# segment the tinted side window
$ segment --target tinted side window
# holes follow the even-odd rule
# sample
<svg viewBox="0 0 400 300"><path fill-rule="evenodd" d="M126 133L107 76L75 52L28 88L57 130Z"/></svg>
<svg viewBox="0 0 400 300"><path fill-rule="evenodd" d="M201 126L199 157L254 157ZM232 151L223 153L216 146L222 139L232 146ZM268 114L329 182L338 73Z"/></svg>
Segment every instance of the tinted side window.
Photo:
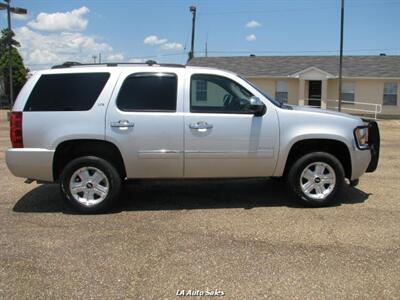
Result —
<svg viewBox="0 0 400 300"><path fill-rule="evenodd" d="M25 106L25 111L83 111L91 109L104 87L110 75L109 73L76 73L72 74L50 74L41 76L33 89L29 97Z"/></svg>
<svg viewBox="0 0 400 300"><path fill-rule="evenodd" d="M126 111L176 111L177 85L177 79L176 75L168 73L137 73L126 78L120 90L117 100L117 105L119 109Z"/></svg>
<svg viewBox="0 0 400 300"><path fill-rule="evenodd" d="M222 76L203 74L196 74L191 76L191 112L218 113L253 113L250 103L250 99L253 95L242 86L230 79Z"/></svg>

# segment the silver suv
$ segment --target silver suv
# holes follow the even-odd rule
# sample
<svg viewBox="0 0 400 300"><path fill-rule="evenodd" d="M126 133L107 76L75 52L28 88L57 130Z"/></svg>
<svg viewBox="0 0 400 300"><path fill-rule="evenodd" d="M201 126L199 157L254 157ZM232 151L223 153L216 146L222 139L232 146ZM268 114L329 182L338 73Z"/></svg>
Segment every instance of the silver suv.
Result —
<svg viewBox="0 0 400 300"><path fill-rule="evenodd" d="M379 131L376 122L369 122L347 114L283 104L267 95L247 80L231 72L209 68L175 65L161 65L151 62L144 64L127 64L89 65L67 64L33 74L21 91L12 110L10 132L12 147L6 151L6 162L13 175L41 182L59 182L65 199L78 210L86 212L104 211L116 202L122 183L128 179L141 178L182 178L274 177L284 178L298 201L307 206L323 206L329 204L344 186L346 177L352 186L364 172L373 172L377 167L379 155Z"/></svg>

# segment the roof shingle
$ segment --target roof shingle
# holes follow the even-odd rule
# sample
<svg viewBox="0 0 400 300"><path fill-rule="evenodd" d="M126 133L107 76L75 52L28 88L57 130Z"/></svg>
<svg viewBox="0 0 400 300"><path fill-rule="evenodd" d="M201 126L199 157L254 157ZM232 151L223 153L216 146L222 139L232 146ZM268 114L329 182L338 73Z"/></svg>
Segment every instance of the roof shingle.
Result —
<svg viewBox="0 0 400 300"><path fill-rule="evenodd" d="M288 76L311 67L316 67L335 76L338 76L339 60L339 56L233 56L229 57L195 57L187 63L187 65L212 67L229 70L245 76ZM343 77L387 77L400 78L400 56L391 56L343 56Z"/></svg>

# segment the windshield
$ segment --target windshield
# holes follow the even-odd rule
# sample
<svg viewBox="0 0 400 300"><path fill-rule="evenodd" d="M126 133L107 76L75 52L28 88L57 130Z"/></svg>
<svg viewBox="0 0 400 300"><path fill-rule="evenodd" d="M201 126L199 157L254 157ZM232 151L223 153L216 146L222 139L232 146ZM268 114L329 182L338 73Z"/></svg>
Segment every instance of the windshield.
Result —
<svg viewBox="0 0 400 300"><path fill-rule="evenodd" d="M256 85L245 78L242 77L242 76L238 76L249 84L259 92L266 98L270 101L275 105L282 108L283 102L280 101L275 99L267 94L266 92Z"/></svg>

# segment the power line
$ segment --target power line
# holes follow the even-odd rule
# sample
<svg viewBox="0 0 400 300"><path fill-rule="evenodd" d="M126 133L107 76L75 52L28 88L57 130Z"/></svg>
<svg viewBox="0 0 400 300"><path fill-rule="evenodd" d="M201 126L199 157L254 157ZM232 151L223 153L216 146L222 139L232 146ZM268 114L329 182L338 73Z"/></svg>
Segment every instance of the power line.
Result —
<svg viewBox="0 0 400 300"><path fill-rule="evenodd" d="M202 12L197 15L204 16L221 15L244 14L265 14L282 13L303 11L318 10L322 10L335 9L338 7L334 5L330 5L328 6L316 6L304 8L284 8L280 9L260 10L253 10L245 11L247 10L233 11L224 11ZM393 5L400 5L400 1L393 1L395 2L390 1L386 2L382 0L383 1L367 3L352 5L347 6L351 8L353 7L357 8L358 7L373 6L380 5L378 6L386 5L384 6Z"/></svg>
<svg viewBox="0 0 400 300"><path fill-rule="evenodd" d="M231 50L208 50L209 55L212 53L217 54L250 54L248 53L257 54L296 54L319 53L336 53L340 50L337 49L333 50L322 49L324 50L304 50L282 51L265 50L251 51L247 51L237 50L239 51ZM138 56L126 59L127 61L135 59L149 59L153 58L164 57L177 56L185 54L187 52L181 52L177 53L172 53L155 55L143 56ZM400 48L377 48L373 49L354 49L344 50L344 52L362 52L385 51L400 51ZM51 63L35 63L31 64L27 63L26 66L48 66L53 64ZM204 54L206 51L198 51L198 53Z"/></svg>
<svg viewBox="0 0 400 300"><path fill-rule="evenodd" d="M162 57L177 56L185 54L185 52L180 52L176 53L171 53L154 55L142 56L136 56L131 58L127 58L126 61L137 59L148 59ZM59 62L55 62L53 63L26 63L25 65L29 67L30 65L31 67L38 66L52 66L50 65L61 63ZM103 60L105 59L101 59L105 62L103 63L107 63L108 62ZM117 61L116 63L118 63Z"/></svg>
<svg viewBox="0 0 400 300"><path fill-rule="evenodd" d="M255 53L261 54L265 53L266 54L273 54L278 53L285 54L294 53L298 54L305 53L335 53L339 51L338 49L330 50L325 49L323 50L301 50L285 51L275 50L277 51L269 50L248 51L238 50L239 51L232 50L226 51L228 50L208 50L208 53L221 53L228 54L239 53L237 54L244 53L252 53L257 54ZM393 51L400 50L400 48L376 48L374 49L353 49L345 50L345 52L357 52L388 51ZM199 51L200 53L204 53L204 51Z"/></svg>

